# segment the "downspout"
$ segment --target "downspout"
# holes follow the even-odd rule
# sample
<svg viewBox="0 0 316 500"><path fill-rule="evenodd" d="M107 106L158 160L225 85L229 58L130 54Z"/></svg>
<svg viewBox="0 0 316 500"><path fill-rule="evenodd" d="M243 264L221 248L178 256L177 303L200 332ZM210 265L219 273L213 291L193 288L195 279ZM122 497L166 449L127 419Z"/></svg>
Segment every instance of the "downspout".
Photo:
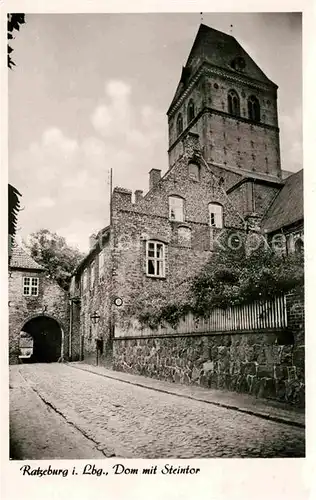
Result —
<svg viewBox="0 0 316 500"><path fill-rule="evenodd" d="M69 300L70 306L70 312L69 331L69 359L71 362L72 354L72 335L73 317L73 303L72 299Z"/></svg>

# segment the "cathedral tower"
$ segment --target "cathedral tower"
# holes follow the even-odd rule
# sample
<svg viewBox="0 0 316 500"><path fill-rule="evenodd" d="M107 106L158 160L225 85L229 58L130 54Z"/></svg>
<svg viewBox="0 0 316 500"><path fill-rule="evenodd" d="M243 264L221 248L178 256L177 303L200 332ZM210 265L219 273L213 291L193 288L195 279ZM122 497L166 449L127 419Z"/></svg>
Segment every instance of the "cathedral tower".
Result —
<svg viewBox="0 0 316 500"><path fill-rule="evenodd" d="M233 37L201 24L186 64L182 71L181 78L174 97L167 113L169 128L169 169L183 153L183 141L189 133L198 134L204 157L209 164L249 177L256 176L277 182L281 177L278 118L277 109L277 86L263 72Z"/></svg>

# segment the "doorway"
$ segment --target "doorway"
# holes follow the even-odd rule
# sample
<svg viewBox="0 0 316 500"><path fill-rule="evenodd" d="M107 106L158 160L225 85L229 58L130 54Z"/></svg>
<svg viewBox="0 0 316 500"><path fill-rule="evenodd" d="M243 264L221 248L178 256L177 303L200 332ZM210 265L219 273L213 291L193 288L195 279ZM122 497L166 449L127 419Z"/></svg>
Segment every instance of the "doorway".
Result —
<svg viewBox="0 0 316 500"><path fill-rule="evenodd" d="M33 338L33 352L30 358L30 362L46 363L58 361L62 354L62 330L59 324L55 319L45 316L38 316L26 322L22 329L25 332Z"/></svg>

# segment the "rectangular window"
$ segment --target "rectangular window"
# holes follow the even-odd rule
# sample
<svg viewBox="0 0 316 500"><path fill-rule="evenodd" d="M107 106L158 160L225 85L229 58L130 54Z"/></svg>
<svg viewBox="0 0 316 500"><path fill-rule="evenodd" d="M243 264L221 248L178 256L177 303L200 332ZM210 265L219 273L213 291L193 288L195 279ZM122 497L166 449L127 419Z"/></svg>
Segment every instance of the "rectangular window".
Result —
<svg viewBox="0 0 316 500"><path fill-rule="evenodd" d="M211 227L222 228L223 226L223 208L221 205L217 204L209 204L209 222Z"/></svg>
<svg viewBox="0 0 316 500"><path fill-rule="evenodd" d="M81 289L83 293L86 291L88 282L87 269L85 269L82 274L81 279Z"/></svg>
<svg viewBox="0 0 316 500"><path fill-rule="evenodd" d="M93 290L95 281L95 262L93 261L90 266L90 290Z"/></svg>
<svg viewBox="0 0 316 500"><path fill-rule="evenodd" d="M28 277L24 277L23 280L23 295L28 296L38 296L39 288L39 278Z"/></svg>
<svg viewBox="0 0 316 500"><path fill-rule="evenodd" d="M170 196L169 199L169 219L171 220L183 222L184 220L184 202L183 198L175 196Z"/></svg>
<svg viewBox="0 0 316 500"><path fill-rule="evenodd" d="M146 248L146 272L148 276L165 277L165 246L163 243L155 241L147 241Z"/></svg>
<svg viewBox="0 0 316 500"><path fill-rule="evenodd" d="M104 251L101 251L99 254L99 279L100 279L104 276L105 270L105 260Z"/></svg>

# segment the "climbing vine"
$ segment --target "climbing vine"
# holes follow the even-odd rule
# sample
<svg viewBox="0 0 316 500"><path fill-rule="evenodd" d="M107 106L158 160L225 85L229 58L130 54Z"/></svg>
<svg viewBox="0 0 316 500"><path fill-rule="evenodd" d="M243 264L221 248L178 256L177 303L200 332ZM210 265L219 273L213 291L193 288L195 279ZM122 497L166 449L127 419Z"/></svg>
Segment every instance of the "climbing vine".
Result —
<svg viewBox="0 0 316 500"><path fill-rule="evenodd" d="M257 299L262 299L266 300L287 292L304 284L304 260L301 254L284 255L262 247L250 253L243 247L237 250L225 248L214 251L206 264L197 275L171 290L162 290L154 293L138 291L132 299L130 308L126 312L136 317L141 324L155 328L160 324L167 323L175 327L181 318L190 311L197 317L206 317L213 308L223 308L252 302Z"/></svg>

